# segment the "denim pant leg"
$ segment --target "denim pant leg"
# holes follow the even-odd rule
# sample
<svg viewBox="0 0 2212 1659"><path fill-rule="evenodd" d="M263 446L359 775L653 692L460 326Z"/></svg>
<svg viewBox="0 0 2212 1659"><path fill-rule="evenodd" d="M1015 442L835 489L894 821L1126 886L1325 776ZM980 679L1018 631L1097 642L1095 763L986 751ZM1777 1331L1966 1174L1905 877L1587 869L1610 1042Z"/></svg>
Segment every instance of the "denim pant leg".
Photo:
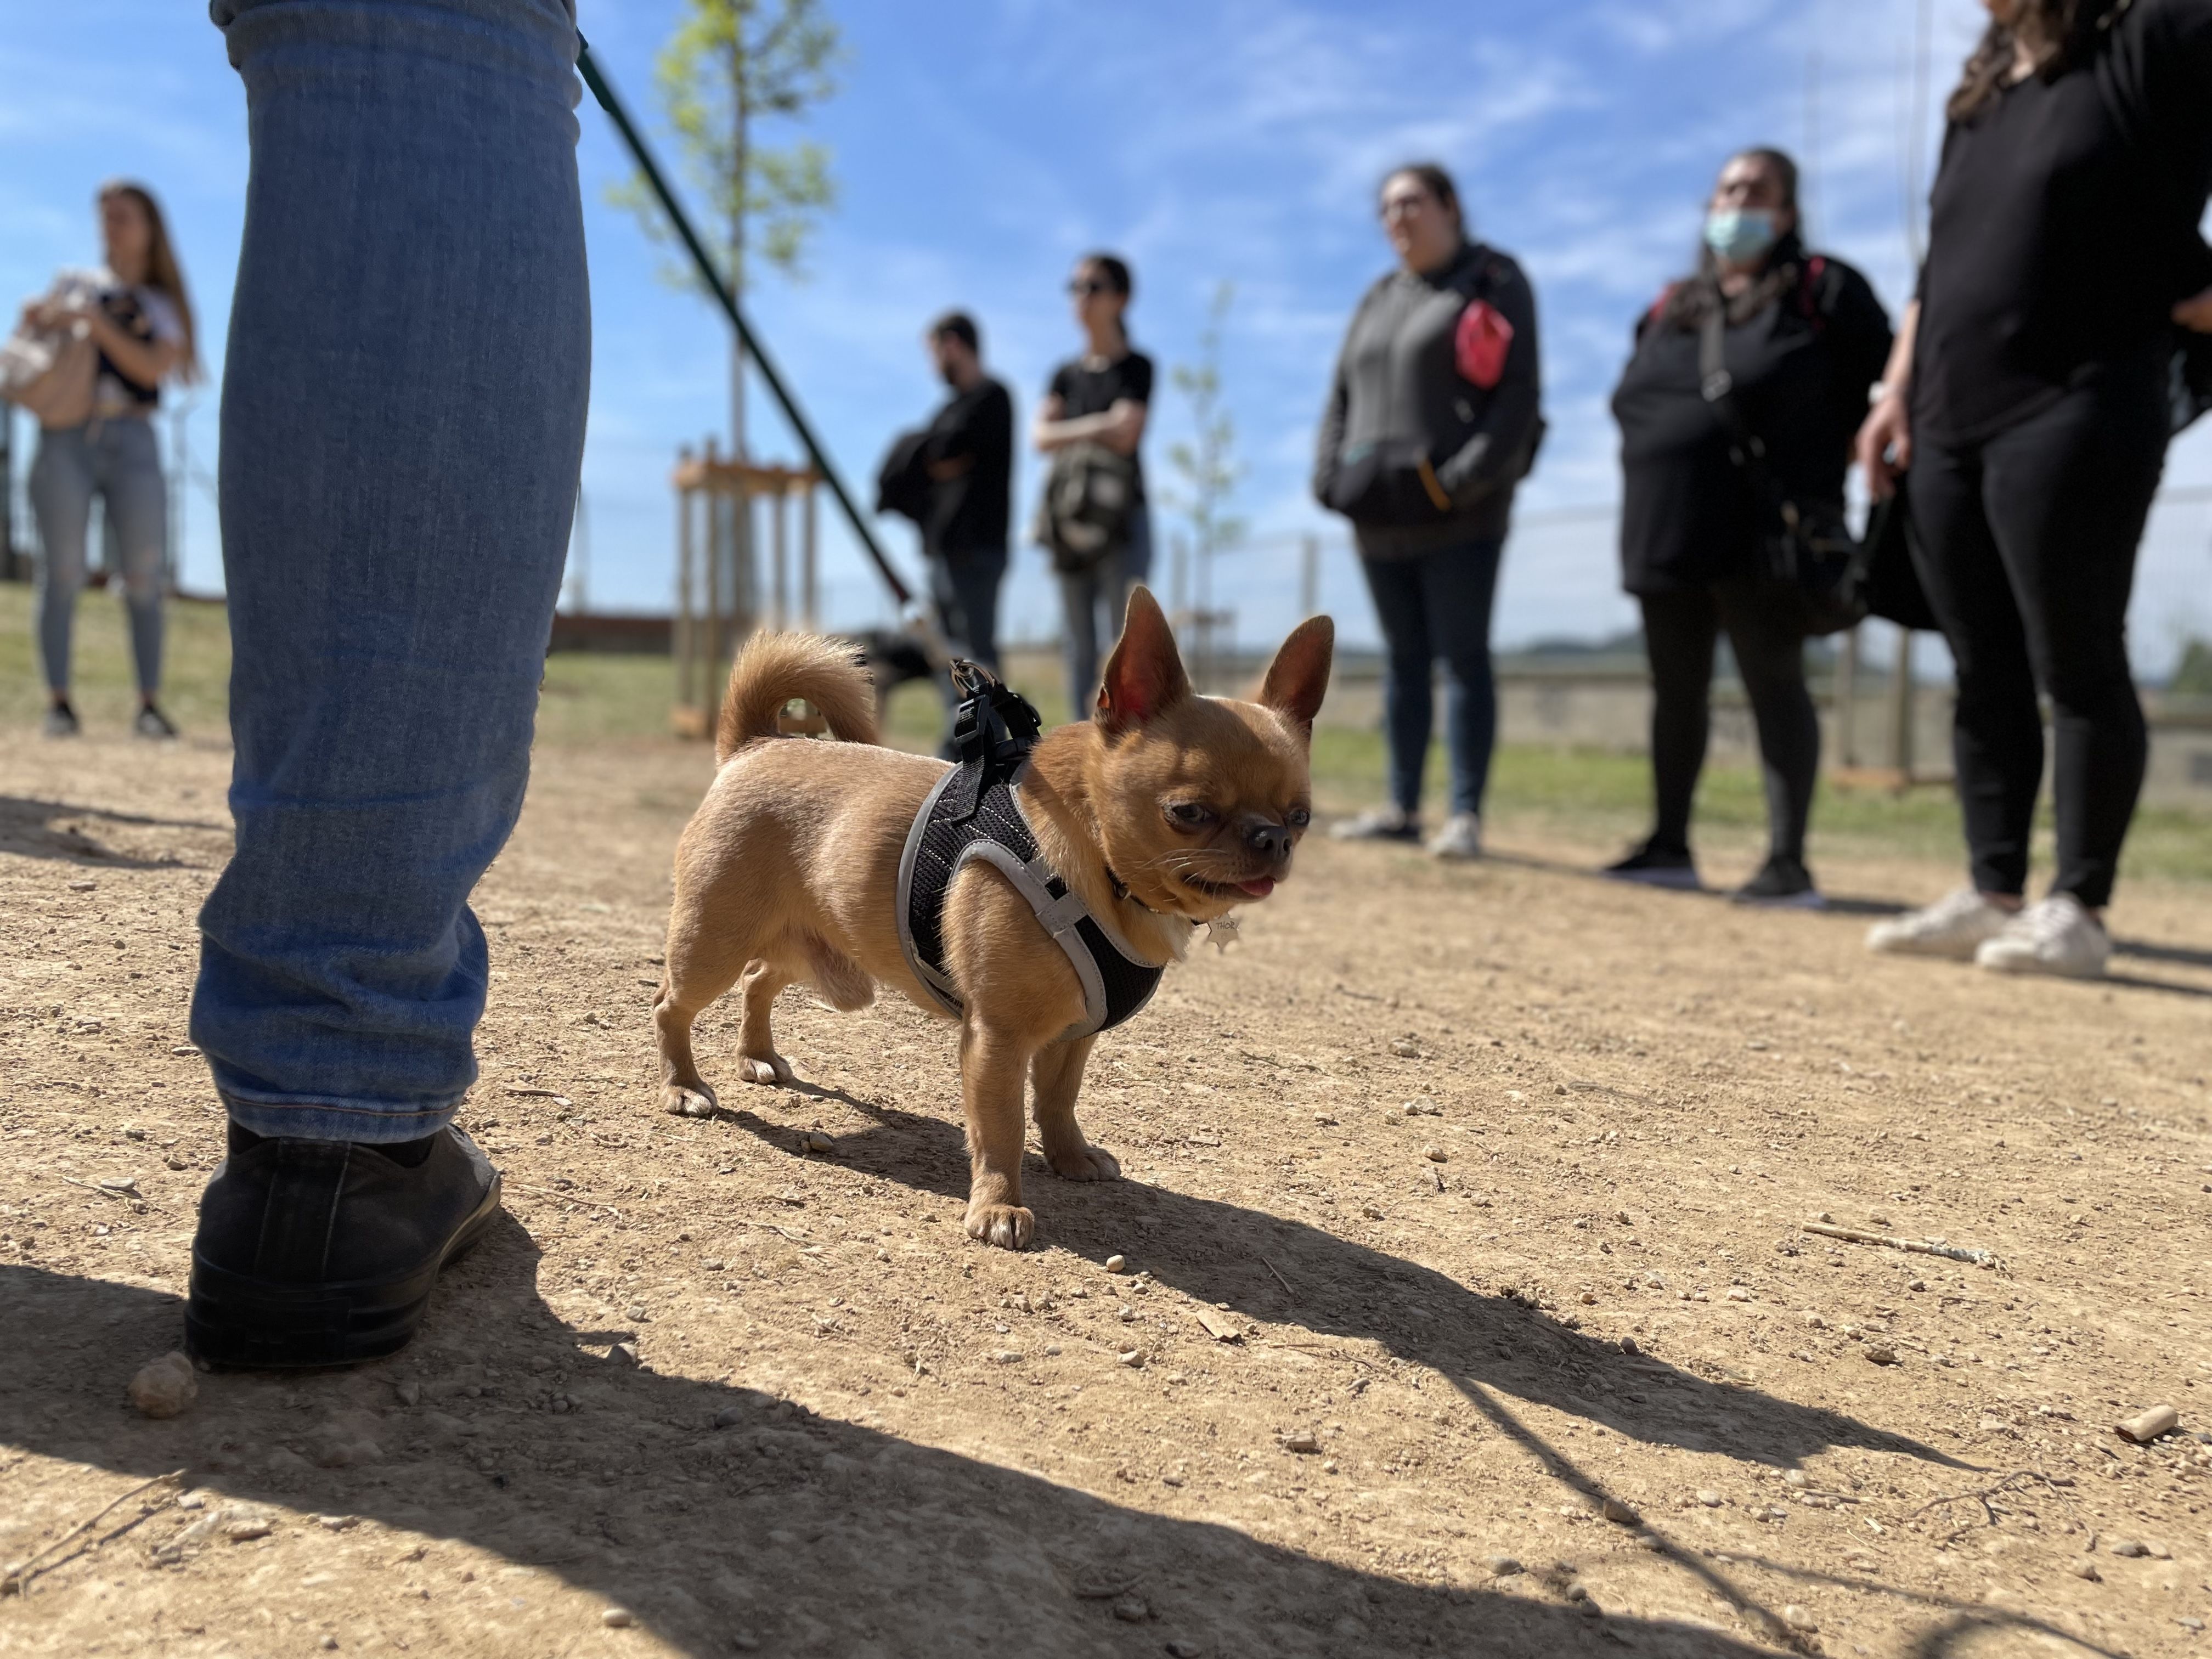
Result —
<svg viewBox="0 0 2212 1659"><path fill-rule="evenodd" d="M1434 552L1418 562L1418 573L1435 653L1444 664L1445 731L1449 774L1451 812L1480 813L1495 746L1497 720L1495 679L1490 649L1491 624L1503 548L1502 541L1485 538Z"/></svg>
<svg viewBox="0 0 2212 1659"><path fill-rule="evenodd" d="M94 453L114 562L110 578L122 580L138 690L149 700L158 691L161 678L167 503L156 434L151 420L137 416L104 422Z"/></svg>
<svg viewBox="0 0 2212 1659"><path fill-rule="evenodd" d="M998 672L996 635L998 593L1009 562L1006 551L1002 548L964 550L952 554L933 553L928 556L929 586L939 626L949 641L963 648L969 659Z"/></svg>
<svg viewBox="0 0 2212 1659"><path fill-rule="evenodd" d="M1384 722L1389 753L1389 786L1392 801L1410 816L1419 811L1425 760L1433 726L1433 648L1429 613L1424 599L1419 560L1363 557L1361 562L1385 642Z"/></svg>
<svg viewBox="0 0 2212 1659"><path fill-rule="evenodd" d="M1128 583L1123 574L1123 550L1115 550L1080 572L1060 574L1059 581L1063 605L1064 646L1070 721L1090 719L1100 682L1102 611L1105 615L1104 639L1109 643L1117 637Z"/></svg>
<svg viewBox="0 0 2212 1659"><path fill-rule="evenodd" d="M588 374L588 297L575 156L576 31L564 0L416 0L403 8L337 0L216 0L213 11L246 84L252 167L223 392L220 492L231 625L235 855L202 912L203 954L191 1028L237 1121L259 1133L387 1143L421 1136L447 1121L476 1074L471 1039L486 999L487 945L466 898L512 829L525 791L536 697L579 477Z"/></svg>
<svg viewBox="0 0 2212 1659"><path fill-rule="evenodd" d="M1118 637L1128 588L1150 580L1153 558L1153 538L1148 503L1139 500L1131 513L1128 526L1128 540L1121 555L1119 573L1121 588L1114 601L1115 611L1108 637Z"/></svg>
<svg viewBox="0 0 2212 1659"><path fill-rule="evenodd" d="M34 613L40 652L48 689L66 694L70 683L73 623L77 599L86 580L88 526L97 478L85 427L42 431L28 480L28 490L42 549L38 568Z"/></svg>

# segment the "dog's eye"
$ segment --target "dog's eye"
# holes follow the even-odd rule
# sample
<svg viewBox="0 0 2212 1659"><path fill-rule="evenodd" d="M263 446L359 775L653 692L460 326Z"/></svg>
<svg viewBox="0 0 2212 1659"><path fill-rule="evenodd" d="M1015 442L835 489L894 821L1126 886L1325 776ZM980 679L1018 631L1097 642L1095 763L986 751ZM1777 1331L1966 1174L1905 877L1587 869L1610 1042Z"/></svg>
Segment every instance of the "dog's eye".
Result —
<svg viewBox="0 0 2212 1659"><path fill-rule="evenodd" d="M1173 805L1167 809L1169 816L1180 825L1188 828L1200 828L1213 821L1215 815L1209 808L1199 803L1185 802Z"/></svg>
<svg viewBox="0 0 2212 1659"><path fill-rule="evenodd" d="M1285 816L1285 821L1289 828L1301 832L1310 827L1311 820L1310 810L1304 807L1294 807Z"/></svg>

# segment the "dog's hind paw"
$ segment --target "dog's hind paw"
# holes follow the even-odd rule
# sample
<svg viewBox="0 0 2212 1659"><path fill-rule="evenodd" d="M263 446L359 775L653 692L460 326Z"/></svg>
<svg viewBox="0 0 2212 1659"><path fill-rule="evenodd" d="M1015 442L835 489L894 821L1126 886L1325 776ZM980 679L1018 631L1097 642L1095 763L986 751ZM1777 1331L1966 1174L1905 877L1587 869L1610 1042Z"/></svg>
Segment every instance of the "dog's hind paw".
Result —
<svg viewBox="0 0 2212 1659"><path fill-rule="evenodd" d="M745 1083L771 1086L787 1085L793 1081L793 1074L791 1066L782 1056L771 1053L764 1056L741 1056L738 1064L738 1076Z"/></svg>
<svg viewBox="0 0 2212 1659"><path fill-rule="evenodd" d="M663 1090L662 1109L671 1115L703 1119L714 1116L718 1109L718 1103L712 1091L702 1085L695 1089L671 1084Z"/></svg>
<svg viewBox="0 0 2212 1659"><path fill-rule="evenodd" d="M1034 1233L1034 1216L1029 1208L1000 1205L972 1206L967 1214L965 1226L969 1236L994 1247L1018 1250L1028 1248Z"/></svg>
<svg viewBox="0 0 2212 1659"><path fill-rule="evenodd" d="M1117 1160L1105 1150L1094 1145L1085 1145L1072 1154L1056 1155L1048 1154L1048 1162L1054 1174L1064 1179L1077 1181L1107 1181L1121 1178L1121 1170Z"/></svg>

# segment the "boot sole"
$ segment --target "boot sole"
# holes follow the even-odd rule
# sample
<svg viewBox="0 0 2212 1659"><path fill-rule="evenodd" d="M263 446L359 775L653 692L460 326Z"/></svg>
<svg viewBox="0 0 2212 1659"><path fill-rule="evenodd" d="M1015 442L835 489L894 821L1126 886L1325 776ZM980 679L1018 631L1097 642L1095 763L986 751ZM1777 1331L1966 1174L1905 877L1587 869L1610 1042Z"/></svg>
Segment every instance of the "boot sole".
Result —
<svg viewBox="0 0 2212 1659"><path fill-rule="evenodd" d="M501 1206L502 1182L495 1170L484 1197L435 1258L404 1279L393 1281L304 1285L275 1282L228 1271L205 1261L195 1251L185 1317L185 1347L190 1355L221 1368L264 1370L325 1368L351 1365L386 1357L407 1345L420 1327L437 1278L477 1244Z"/></svg>

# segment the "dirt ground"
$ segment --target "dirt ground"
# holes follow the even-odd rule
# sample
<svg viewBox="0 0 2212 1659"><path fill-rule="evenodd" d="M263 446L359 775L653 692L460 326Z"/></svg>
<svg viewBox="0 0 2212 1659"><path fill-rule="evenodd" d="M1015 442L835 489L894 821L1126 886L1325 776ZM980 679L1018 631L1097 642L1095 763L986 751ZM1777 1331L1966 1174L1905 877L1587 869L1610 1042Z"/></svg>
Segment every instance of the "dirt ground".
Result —
<svg viewBox="0 0 2212 1659"><path fill-rule="evenodd" d="M1500 857L1466 870L1317 840L1226 955L1203 949L1094 1059L1083 1120L1129 1177L1097 1187L1033 1179L1041 1247L1018 1256L967 1241L952 1032L901 1002L838 1017L792 992L779 1030L804 1085L775 1091L735 1083L731 1012L702 1021L702 1055L732 1112L702 1123L656 1112L649 1020L672 842L707 775L702 753L665 743L543 751L523 827L478 896L495 963L481 1081L464 1117L507 1172L509 1218L440 1289L423 1338L395 1361L327 1376L207 1374L183 1416L149 1421L125 1402L132 1370L177 1344L196 1195L219 1154L221 1118L185 1035L197 905L226 856L225 750L3 738L0 765L0 1573L29 1561L0 1610L0 1653L939 1656L1847 1653L1898 1656L2194 1653L2211 1609L2203 1399L2212 889L2135 884L2114 914L2126 946L2110 984L2020 983L1863 952L1867 916L1943 890L1943 867L1828 861L1829 914L1744 914L1711 899L1616 890L1586 876L1601 849L1498 834ZM1800 1230L1819 1218L1996 1252L2000 1269L1824 1240ZM2110 1425L2164 1401L2184 1431L2138 1449Z"/></svg>

